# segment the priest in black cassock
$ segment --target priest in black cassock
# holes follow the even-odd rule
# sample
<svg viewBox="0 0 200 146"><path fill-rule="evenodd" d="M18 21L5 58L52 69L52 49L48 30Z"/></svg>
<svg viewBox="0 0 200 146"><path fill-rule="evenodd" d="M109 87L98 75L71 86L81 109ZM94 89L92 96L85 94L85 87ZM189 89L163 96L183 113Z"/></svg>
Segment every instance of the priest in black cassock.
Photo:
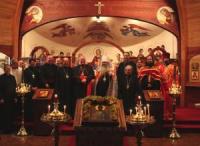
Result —
<svg viewBox="0 0 200 146"><path fill-rule="evenodd" d="M32 89L32 91L26 95L25 102L25 119L30 120L31 122L33 115L33 104L32 97L34 93L35 90L39 87L40 83L39 72L36 66L36 60L34 59L30 59L29 62L29 66L24 70L23 74L24 82L30 85L31 85Z"/></svg>
<svg viewBox="0 0 200 146"><path fill-rule="evenodd" d="M16 97L16 81L14 76L10 74L11 68L9 65L4 65L4 74L0 75L0 114L2 118L1 117L0 124L1 129L4 133L8 133L12 132L13 128L14 116L14 106L17 100Z"/></svg>
<svg viewBox="0 0 200 146"><path fill-rule="evenodd" d="M39 85L40 81L38 68L36 66L36 60L32 59L31 59L29 61L29 66L25 69L23 75L24 73L24 82L30 85L31 85L32 88L36 88L40 86Z"/></svg>
<svg viewBox="0 0 200 146"><path fill-rule="evenodd" d="M123 100L124 108L126 114L129 114L129 110L134 108L134 107L136 104L137 96L142 96L143 98L142 90L140 88L139 83L137 78L136 69L132 67L134 66L128 65L126 65L124 69L124 73L122 74L118 83L118 97Z"/></svg>
<svg viewBox="0 0 200 146"><path fill-rule="evenodd" d="M41 68L41 77L42 87L49 88L55 88L55 84L56 78L57 67L54 63L54 59L53 56L48 56L47 64L46 62Z"/></svg>
<svg viewBox="0 0 200 146"><path fill-rule="evenodd" d="M72 104L72 68L70 66L69 62L69 58L64 58L63 61L62 65L58 67L56 75L56 88L55 88L59 98L59 101L61 105L62 108L64 104L65 105L66 105L68 110L68 114L69 112L72 116L72 110L73 112L72 107L73 109Z"/></svg>
<svg viewBox="0 0 200 146"><path fill-rule="evenodd" d="M92 66L88 64L86 64L86 61L84 57L83 56L80 60L80 65L76 66L73 71L74 83L73 88L74 86L74 93L73 91L75 99L80 98L86 97L87 93L87 89L88 85L91 81L93 78L94 80L94 72Z"/></svg>
<svg viewBox="0 0 200 146"><path fill-rule="evenodd" d="M132 74L136 75L137 77L137 71L136 64L132 61L130 60L130 56L128 52L124 52L124 58L123 62L120 63L117 69L117 74L116 72L117 76L117 79L118 83L122 81L123 79L123 75L124 77L125 71L124 73L125 66L130 65L131 65L133 70Z"/></svg>

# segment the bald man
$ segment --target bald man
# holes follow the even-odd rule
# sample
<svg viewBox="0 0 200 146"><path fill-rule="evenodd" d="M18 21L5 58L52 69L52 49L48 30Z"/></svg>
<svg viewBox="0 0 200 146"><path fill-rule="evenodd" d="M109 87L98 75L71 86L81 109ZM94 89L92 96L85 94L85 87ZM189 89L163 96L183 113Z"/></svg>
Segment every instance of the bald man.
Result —
<svg viewBox="0 0 200 146"><path fill-rule="evenodd" d="M61 105L59 106L63 107L63 105L67 105L68 111L68 113L72 114L72 109L71 104L72 106L72 100L71 102L72 98L72 69L69 64L70 64L70 62L69 58L63 58L63 62L61 66L60 64L57 69L56 78L56 85L55 90L56 88L56 92L59 96L57 97L59 97L59 101Z"/></svg>
<svg viewBox="0 0 200 146"><path fill-rule="evenodd" d="M134 74L135 70L132 65L126 65L124 68L124 72L121 76L121 79L119 80L118 87L118 97L123 100L124 108L126 114L128 114L130 109L133 109L136 104L136 99L138 95L142 96L142 92L139 86L139 82L138 81L137 76L138 75Z"/></svg>

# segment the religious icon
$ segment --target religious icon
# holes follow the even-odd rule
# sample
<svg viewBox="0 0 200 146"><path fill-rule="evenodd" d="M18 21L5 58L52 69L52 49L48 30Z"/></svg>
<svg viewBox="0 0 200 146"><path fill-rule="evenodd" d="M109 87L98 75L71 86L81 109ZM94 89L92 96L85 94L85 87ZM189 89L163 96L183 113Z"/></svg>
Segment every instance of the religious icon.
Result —
<svg viewBox="0 0 200 146"><path fill-rule="evenodd" d="M150 30L141 26L134 24L129 24L127 25L122 27L120 30L122 34L122 35L126 36L130 33L132 33L132 35L137 37L146 36L150 36L148 31L150 31Z"/></svg>
<svg viewBox="0 0 200 146"><path fill-rule="evenodd" d="M49 91L47 90L41 90L39 93L39 97L47 97L49 93Z"/></svg>
<svg viewBox="0 0 200 146"><path fill-rule="evenodd" d="M34 23L38 23L42 20L43 16L43 12L41 8L38 6L32 6L28 8L26 12L26 17L27 21L31 24Z"/></svg>
<svg viewBox="0 0 200 146"><path fill-rule="evenodd" d="M199 71L199 63L195 62L193 63L192 64L192 70L195 71Z"/></svg>
<svg viewBox="0 0 200 146"><path fill-rule="evenodd" d="M68 35L74 35L75 33L75 28L73 26L66 24L68 23L62 23L64 24L60 24L57 26L52 28L51 30L55 32L52 32L52 37L64 37Z"/></svg>
<svg viewBox="0 0 200 146"><path fill-rule="evenodd" d="M174 11L171 7L165 6L166 7L162 7L158 9L157 14L157 18L160 24L168 24L166 25L171 24L174 22Z"/></svg>
<svg viewBox="0 0 200 146"><path fill-rule="evenodd" d="M194 80L199 80L199 72L197 71L192 71L191 74L192 74L191 79Z"/></svg>
<svg viewBox="0 0 200 146"><path fill-rule="evenodd" d="M160 91L158 90L148 90L147 92L150 99L160 99L161 98Z"/></svg>
<svg viewBox="0 0 200 146"><path fill-rule="evenodd" d="M103 40L107 38L113 39L112 35L110 34L110 30L106 23L105 22L97 23L99 22L94 22L88 27L86 35L85 34L84 39L88 38L88 37L94 40Z"/></svg>

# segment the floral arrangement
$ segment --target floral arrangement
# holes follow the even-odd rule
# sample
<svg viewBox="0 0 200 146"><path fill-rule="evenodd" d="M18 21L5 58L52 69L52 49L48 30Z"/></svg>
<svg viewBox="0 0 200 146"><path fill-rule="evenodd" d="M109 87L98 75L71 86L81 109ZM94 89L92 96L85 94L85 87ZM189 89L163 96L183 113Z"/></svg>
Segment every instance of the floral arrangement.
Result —
<svg viewBox="0 0 200 146"><path fill-rule="evenodd" d="M86 120L90 119L90 113L92 108L96 109L94 110L96 111L103 112L107 110L109 110L109 114L112 120L115 121L116 121L118 116L117 109L117 105L116 107L117 102L117 98L113 97L107 97L109 96L104 97L98 96L88 96L83 99L83 119Z"/></svg>

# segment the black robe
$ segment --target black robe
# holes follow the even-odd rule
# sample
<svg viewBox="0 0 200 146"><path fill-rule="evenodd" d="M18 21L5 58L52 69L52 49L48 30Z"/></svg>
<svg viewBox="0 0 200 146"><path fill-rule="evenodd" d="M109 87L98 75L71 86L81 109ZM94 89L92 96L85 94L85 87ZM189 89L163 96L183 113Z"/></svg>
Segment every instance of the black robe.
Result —
<svg viewBox="0 0 200 146"><path fill-rule="evenodd" d="M39 87L40 81L38 80L40 80L39 76L39 72L37 68L35 67L33 67L29 66L29 67L25 69L23 74L24 76L24 82L32 86L33 87Z"/></svg>
<svg viewBox="0 0 200 146"><path fill-rule="evenodd" d="M4 103L0 103L0 114L2 118L1 117L0 123L1 129L5 132L11 132L12 129L13 131L14 114L14 106L15 108L14 100L16 97L16 81L14 76L13 75L9 75L3 74L1 75L0 76L0 100L3 99L4 101Z"/></svg>
<svg viewBox="0 0 200 146"><path fill-rule="evenodd" d="M84 98L86 96L87 92L87 87L91 80L94 79L94 72L91 66L86 64L87 65L79 65L73 69L73 73L74 83L73 87L74 92L73 92L75 99L82 98ZM85 77L86 75L87 77L86 83L82 83L80 77L83 72Z"/></svg>
<svg viewBox="0 0 200 146"><path fill-rule="evenodd" d="M129 114L129 110L134 108L136 104L137 98L139 95L143 98L143 94L138 81L137 76L131 75L132 76L127 76L123 75L121 78L120 82L118 84L118 95L119 99L122 99L123 100L124 108L126 114ZM144 102L144 98L143 100L142 98L143 102Z"/></svg>
<svg viewBox="0 0 200 146"><path fill-rule="evenodd" d="M96 92L97 97L98 96L102 96L103 97L107 95L108 89L112 79L112 76L108 74L110 73L106 72L104 75L100 76L100 77L97 82L96 85L96 90L95 88Z"/></svg>
<svg viewBox="0 0 200 146"><path fill-rule="evenodd" d="M55 88L56 74L57 70L57 66L54 64L48 64L48 63L44 65L41 67L41 73L40 73L41 75L42 87L46 87L46 83L47 84L50 86L47 88Z"/></svg>
<svg viewBox="0 0 200 146"><path fill-rule="evenodd" d="M59 101L62 109L63 107L63 105L67 105L67 112L71 114L72 114L73 109L72 104L72 69L69 67L58 67L56 75L56 93L58 94L59 100Z"/></svg>
<svg viewBox="0 0 200 146"><path fill-rule="evenodd" d="M125 76L124 71L124 70L127 65L131 65L133 69L133 73L132 74L133 76L137 76L137 71L136 64L134 62L130 61L125 61L127 62L121 62L118 67L117 70L116 75L117 73L117 79L118 83L122 81L123 79L124 74Z"/></svg>
<svg viewBox="0 0 200 146"><path fill-rule="evenodd" d="M39 76L39 72L37 68L36 67L32 67L30 66L23 71L24 82L30 85L32 86L30 87L39 87L40 83ZM32 90L30 93L26 94L25 103L25 120L27 120L32 121L33 119L33 102L32 97L34 93Z"/></svg>

